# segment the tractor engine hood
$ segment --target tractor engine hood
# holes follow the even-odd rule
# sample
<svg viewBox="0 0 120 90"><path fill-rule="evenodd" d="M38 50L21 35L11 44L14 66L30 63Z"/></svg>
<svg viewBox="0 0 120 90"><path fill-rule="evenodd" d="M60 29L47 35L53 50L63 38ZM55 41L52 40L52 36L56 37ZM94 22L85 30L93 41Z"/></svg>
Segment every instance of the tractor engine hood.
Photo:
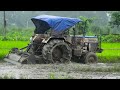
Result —
<svg viewBox="0 0 120 90"><path fill-rule="evenodd" d="M47 30L51 28L51 30L54 30L52 32L56 34L58 34L70 28L80 22L81 22L81 20L76 18L61 17L59 16L43 15L39 15L41 16L34 17L31 19L34 24L36 27L35 33L38 34L44 34Z"/></svg>

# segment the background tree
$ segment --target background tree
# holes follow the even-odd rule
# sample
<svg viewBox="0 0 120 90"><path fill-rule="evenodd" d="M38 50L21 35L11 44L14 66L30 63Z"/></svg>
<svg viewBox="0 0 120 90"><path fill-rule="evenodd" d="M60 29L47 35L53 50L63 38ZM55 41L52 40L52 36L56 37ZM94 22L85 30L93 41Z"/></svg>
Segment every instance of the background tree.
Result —
<svg viewBox="0 0 120 90"><path fill-rule="evenodd" d="M92 24L95 19L96 18L88 18L83 16L79 16L79 17L82 21L82 22L78 24L79 31L78 32L79 34L84 33L84 34L88 32L89 32L89 28L91 24Z"/></svg>
<svg viewBox="0 0 120 90"><path fill-rule="evenodd" d="M90 28L91 32L96 35L99 35L100 34L102 29L101 28L101 27L96 25L92 25Z"/></svg>
<svg viewBox="0 0 120 90"><path fill-rule="evenodd" d="M76 18L80 16L80 15L88 18L97 17L98 19L93 22L96 24L102 26L106 24L107 24L108 20L108 18L106 14L106 11L6 11L7 26L14 26L16 25L18 27L24 27L22 28L28 27L32 27L34 26L30 19L32 18L30 17L32 17L44 14L49 15L54 15L58 16L71 17ZM3 21L2 23L3 17L3 11L0 11L0 26L4 26L2 25Z"/></svg>
<svg viewBox="0 0 120 90"><path fill-rule="evenodd" d="M109 23L112 28L116 27L119 28L120 24L120 11L116 11L109 14L111 14L111 19Z"/></svg>

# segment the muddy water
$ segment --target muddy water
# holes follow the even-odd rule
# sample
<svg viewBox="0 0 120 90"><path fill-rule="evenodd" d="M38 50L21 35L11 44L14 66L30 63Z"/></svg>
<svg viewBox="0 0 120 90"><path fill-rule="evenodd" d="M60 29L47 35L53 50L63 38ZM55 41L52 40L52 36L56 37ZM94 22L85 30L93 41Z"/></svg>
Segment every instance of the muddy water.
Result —
<svg viewBox="0 0 120 90"><path fill-rule="evenodd" d="M120 75L119 68L120 64L110 64L106 63L106 64L101 63L88 65L75 63L65 64L48 64L32 65L22 65L16 66L18 65L13 65L6 63L1 63L0 66L0 77L8 76L9 77L14 77L16 79L120 79ZM116 70L117 71L110 69L114 67L115 67L118 66Z"/></svg>

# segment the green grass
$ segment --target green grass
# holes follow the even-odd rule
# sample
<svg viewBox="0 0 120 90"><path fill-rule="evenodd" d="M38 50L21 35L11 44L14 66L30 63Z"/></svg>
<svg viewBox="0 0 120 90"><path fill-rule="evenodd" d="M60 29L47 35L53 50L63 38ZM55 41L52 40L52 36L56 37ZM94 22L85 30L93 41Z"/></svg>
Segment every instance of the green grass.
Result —
<svg viewBox="0 0 120 90"><path fill-rule="evenodd" d="M0 75L0 79L29 79L28 77L24 75L20 75L18 78L14 76L16 75L13 74L8 73Z"/></svg>
<svg viewBox="0 0 120 90"><path fill-rule="evenodd" d="M7 54L8 54L11 49L11 48L18 47L16 48L21 48L27 46L27 44L30 42L26 41L0 41L0 59L1 59Z"/></svg>
<svg viewBox="0 0 120 90"><path fill-rule="evenodd" d="M10 76L11 77L4 75L6 76L1 77L0 75L0 79L16 79L14 77Z"/></svg>
<svg viewBox="0 0 120 90"><path fill-rule="evenodd" d="M102 43L102 48L105 50L101 53L99 53L97 54L99 59L99 62L107 62L110 63L108 62L113 63L111 62L115 63L120 62L120 43ZM111 50L112 49L114 50Z"/></svg>
<svg viewBox="0 0 120 90"><path fill-rule="evenodd" d="M97 53L98 59L99 57L99 62L108 63L118 63L119 62L120 64L120 50L116 50L119 49L120 49L120 43L102 43L102 48L105 49L102 53ZM0 41L0 59L2 60L5 55L9 53L8 52L12 49L10 48L18 47L16 48L21 48L27 46L27 44L30 42L28 41ZM115 50L108 50L110 49L117 49Z"/></svg>
<svg viewBox="0 0 120 90"><path fill-rule="evenodd" d="M102 43L102 48L107 49L112 49L110 48L114 49L118 49L119 48L120 50L120 43Z"/></svg>

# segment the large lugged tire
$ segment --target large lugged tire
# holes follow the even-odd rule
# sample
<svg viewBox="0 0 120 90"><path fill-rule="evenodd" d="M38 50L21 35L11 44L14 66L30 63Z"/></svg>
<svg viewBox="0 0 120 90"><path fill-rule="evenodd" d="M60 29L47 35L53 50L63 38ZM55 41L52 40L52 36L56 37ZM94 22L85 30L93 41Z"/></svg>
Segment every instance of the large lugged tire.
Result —
<svg viewBox="0 0 120 90"><path fill-rule="evenodd" d="M88 52L84 57L84 63L87 64L93 64L98 62L98 58L96 54L92 52Z"/></svg>
<svg viewBox="0 0 120 90"><path fill-rule="evenodd" d="M69 44L67 44L62 40L51 40L50 42L45 45L44 46L42 52L43 57L46 63L53 63L60 62L61 63L70 62L72 55L72 51L70 47L67 45Z"/></svg>

